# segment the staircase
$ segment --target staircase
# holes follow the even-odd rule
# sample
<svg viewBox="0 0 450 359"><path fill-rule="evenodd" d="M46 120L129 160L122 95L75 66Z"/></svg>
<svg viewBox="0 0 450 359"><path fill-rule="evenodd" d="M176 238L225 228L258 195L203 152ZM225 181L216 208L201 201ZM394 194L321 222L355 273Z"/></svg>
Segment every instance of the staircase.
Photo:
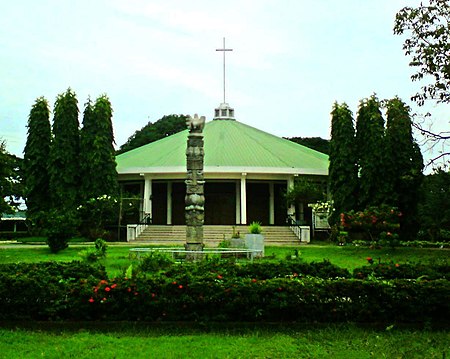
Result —
<svg viewBox="0 0 450 359"><path fill-rule="evenodd" d="M144 243L152 245L174 245L182 247L184 245L186 236L186 225L150 225L140 234L135 243L143 244ZM270 246L296 246L300 245L300 241L293 233L289 227L281 226L265 226L262 233L265 238L265 245ZM225 239L230 239L233 233L233 226L229 225L203 225L204 233L204 242L207 247L217 247L219 243ZM243 238L248 231L248 226L244 225L237 225L234 230L240 233Z"/></svg>

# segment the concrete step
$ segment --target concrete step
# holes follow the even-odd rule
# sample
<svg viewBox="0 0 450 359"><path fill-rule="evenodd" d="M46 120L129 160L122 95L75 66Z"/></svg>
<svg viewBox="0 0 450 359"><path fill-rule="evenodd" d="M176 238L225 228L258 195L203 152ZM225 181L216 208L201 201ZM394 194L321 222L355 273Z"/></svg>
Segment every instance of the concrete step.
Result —
<svg viewBox="0 0 450 359"><path fill-rule="evenodd" d="M136 242L141 244L146 243L153 245L172 245L183 246L185 242L186 225L151 225L146 228L137 239ZM292 232L289 227L281 226L267 226L263 228L262 234L265 236L265 245L294 246L301 244L299 240ZM222 240L231 238L233 234L233 226L227 225L204 225L204 242L207 247L217 247ZM242 238L248 231L248 226L234 226L234 233L239 232Z"/></svg>

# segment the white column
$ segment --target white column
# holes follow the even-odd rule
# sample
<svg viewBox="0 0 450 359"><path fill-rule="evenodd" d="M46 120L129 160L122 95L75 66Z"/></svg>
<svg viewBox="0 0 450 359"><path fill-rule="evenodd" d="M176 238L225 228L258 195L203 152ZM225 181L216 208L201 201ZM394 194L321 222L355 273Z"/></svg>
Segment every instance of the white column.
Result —
<svg viewBox="0 0 450 359"><path fill-rule="evenodd" d="M242 173L240 190L240 194L241 220L241 224L247 224L247 208L246 203L247 205L246 198L246 173Z"/></svg>
<svg viewBox="0 0 450 359"><path fill-rule="evenodd" d="M290 176L287 181L287 191L289 191L294 188L294 176ZM295 218L295 205L291 204L288 208L287 211L287 215Z"/></svg>
<svg viewBox="0 0 450 359"><path fill-rule="evenodd" d="M143 207L144 215L148 215L147 214L151 216L152 212L152 180L149 176L145 176L144 189L144 196Z"/></svg>
<svg viewBox="0 0 450 359"><path fill-rule="evenodd" d="M167 184L167 224L170 225L172 224L172 183L170 180Z"/></svg>
<svg viewBox="0 0 450 359"><path fill-rule="evenodd" d="M235 224L240 224L241 222L241 203L240 190L241 186L238 180L236 183L236 197L235 195L236 201L236 216L235 214L236 220Z"/></svg>
<svg viewBox="0 0 450 359"><path fill-rule="evenodd" d="M274 191L274 184L275 183L271 182L269 184L269 224L272 225L274 224L275 220L275 210Z"/></svg>

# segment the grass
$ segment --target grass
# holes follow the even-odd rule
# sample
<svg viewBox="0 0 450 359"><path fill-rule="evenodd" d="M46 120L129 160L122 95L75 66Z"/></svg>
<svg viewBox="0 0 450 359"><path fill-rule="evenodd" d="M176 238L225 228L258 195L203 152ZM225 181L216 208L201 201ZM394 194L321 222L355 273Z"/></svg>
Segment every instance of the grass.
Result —
<svg viewBox="0 0 450 359"><path fill-rule="evenodd" d="M450 333L442 331L420 331L409 329L378 330L361 328L351 325L331 326L319 328L265 328L259 327L235 329L219 329L207 330L176 326L164 327L150 327L121 324L117 327L86 329L81 327L77 329L64 327L45 329L36 329L4 328L0 329L0 342L3 358L103 358L283 358L442 358L449 354Z"/></svg>

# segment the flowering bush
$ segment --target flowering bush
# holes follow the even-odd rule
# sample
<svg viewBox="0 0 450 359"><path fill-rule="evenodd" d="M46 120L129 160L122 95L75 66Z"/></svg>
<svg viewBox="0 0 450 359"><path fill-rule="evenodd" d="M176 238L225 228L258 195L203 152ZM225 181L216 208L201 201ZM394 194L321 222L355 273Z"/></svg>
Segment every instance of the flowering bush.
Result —
<svg viewBox="0 0 450 359"><path fill-rule="evenodd" d="M265 274L257 273L257 266L244 275L233 275L233 269L237 272L240 266L229 265L204 272L201 265L193 274L190 270L192 266L173 266L176 270L154 275L126 276L111 279L106 277L103 271L77 263L33 263L27 264L0 265L0 320L95 320L118 321L124 320L159 321L235 321L300 322L380 322L449 323L450 301L442 299L450 297L450 283L447 278L449 270L448 266L440 269L441 276L429 276L428 280L400 279L385 280L369 279L365 273L372 273L376 265L359 269L363 279L339 278L322 278L302 275L299 267L285 275L264 279ZM411 264L411 274L405 264L405 275L401 278L410 278L425 271L415 271ZM401 273L403 266L393 264L391 269L387 268L387 273ZM259 263L262 273L264 263ZM325 262L325 268L333 266ZM277 269L271 268L270 274Z"/></svg>
<svg viewBox="0 0 450 359"><path fill-rule="evenodd" d="M382 239L391 241L398 238L398 234L396 233L400 227L399 220L402 215L397 208L385 205L377 207L370 207L362 211L355 211L353 210L345 213L341 213L340 220L341 227L349 231L363 232L368 236L367 240L375 241L379 240L382 233L383 233Z"/></svg>

